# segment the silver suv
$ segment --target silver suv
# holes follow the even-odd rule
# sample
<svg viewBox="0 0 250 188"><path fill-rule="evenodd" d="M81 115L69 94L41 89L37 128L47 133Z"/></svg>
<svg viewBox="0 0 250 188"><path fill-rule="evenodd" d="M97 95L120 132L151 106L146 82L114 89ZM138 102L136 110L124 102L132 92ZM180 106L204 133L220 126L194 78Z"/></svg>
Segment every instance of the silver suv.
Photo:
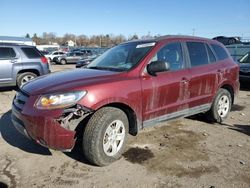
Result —
<svg viewBox="0 0 250 188"><path fill-rule="evenodd" d="M36 77L50 73L49 65L47 60L36 47L32 46L23 45L17 44L4 43L0 43L0 86L16 86L21 87L23 84Z"/></svg>

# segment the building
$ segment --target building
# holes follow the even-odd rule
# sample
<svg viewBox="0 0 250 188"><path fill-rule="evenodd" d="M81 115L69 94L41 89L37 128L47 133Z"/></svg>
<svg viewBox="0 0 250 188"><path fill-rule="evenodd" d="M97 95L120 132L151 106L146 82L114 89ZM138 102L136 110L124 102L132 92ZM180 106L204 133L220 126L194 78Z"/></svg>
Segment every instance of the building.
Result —
<svg viewBox="0 0 250 188"><path fill-rule="evenodd" d="M20 37L6 36L0 36L0 42L5 43L15 43L28 45L35 46L36 44L37 43L33 42L31 38Z"/></svg>
<svg viewBox="0 0 250 188"><path fill-rule="evenodd" d="M67 41L67 45L70 47L71 47L75 46L75 42L71 41L73 40L68 40L70 41Z"/></svg>

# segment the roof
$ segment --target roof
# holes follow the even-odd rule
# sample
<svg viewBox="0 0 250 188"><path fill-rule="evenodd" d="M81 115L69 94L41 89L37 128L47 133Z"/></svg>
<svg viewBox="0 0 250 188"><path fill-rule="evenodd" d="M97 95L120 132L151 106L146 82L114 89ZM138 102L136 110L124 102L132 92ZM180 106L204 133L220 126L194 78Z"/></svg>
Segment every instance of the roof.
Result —
<svg viewBox="0 0 250 188"><path fill-rule="evenodd" d="M32 42L32 39L30 38L20 37L6 36L0 36L0 42L1 40L8 41L21 41L28 42Z"/></svg>
<svg viewBox="0 0 250 188"><path fill-rule="evenodd" d="M175 38L182 39L190 39L205 40L211 40L211 39L199 37L192 36L180 35L164 35L166 36L161 36L156 38L148 39L143 39L133 40L122 43L122 44L131 43L144 43L157 42L167 39Z"/></svg>

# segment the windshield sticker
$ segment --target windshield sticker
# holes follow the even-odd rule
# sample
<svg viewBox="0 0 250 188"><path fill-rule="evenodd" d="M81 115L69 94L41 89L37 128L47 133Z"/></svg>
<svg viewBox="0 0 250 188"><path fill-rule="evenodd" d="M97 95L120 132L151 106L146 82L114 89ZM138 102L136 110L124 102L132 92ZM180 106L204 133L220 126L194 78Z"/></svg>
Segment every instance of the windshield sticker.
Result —
<svg viewBox="0 0 250 188"><path fill-rule="evenodd" d="M141 44L136 46L136 48L143 48L148 47L155 46L155 42L150 42L152 43L147 43Z"/></svg>

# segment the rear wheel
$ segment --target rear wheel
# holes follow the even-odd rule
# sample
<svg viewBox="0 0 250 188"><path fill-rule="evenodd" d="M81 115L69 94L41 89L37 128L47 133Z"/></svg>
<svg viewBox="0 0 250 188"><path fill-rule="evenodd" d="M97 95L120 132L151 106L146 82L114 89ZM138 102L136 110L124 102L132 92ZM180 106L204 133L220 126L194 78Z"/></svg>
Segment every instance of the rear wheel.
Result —
<svg viewBox="0 0 250 188"><path fill-rule="evenodd" d="M68 62L64 59L61 59L60 62L60 64L64 65Z"/></svg>
<svg viewBox="0 0 250 188"><path fill-rule="evenodd" d="M220 123L226 119L231 109L232 103L232 97L229 91L225 89L221 88L217 93L216 97L215 98L211 108L209 112L209 116L211 120L216 122Z"/></svg>
<svg viewBox="0 0 250 188"><path fill-rule="evenodd" d="M84 132L83 139L83 149L85 157L92 163L99 166L104 166L109 164L119 159L123 153L127 139L128 129L129 125L127 115L121 110L116 108L110 107L104 107L99 110L92 116L87 125Z"/></svg>
<svg viewBox="0 0 250 188"><path fill-rule="evenodd" d="M31 80L37 77L38 76L34 73L30 72L24 72L26 73L22 73L17 76L17 85L19 88L26 83Z"/></svg>

